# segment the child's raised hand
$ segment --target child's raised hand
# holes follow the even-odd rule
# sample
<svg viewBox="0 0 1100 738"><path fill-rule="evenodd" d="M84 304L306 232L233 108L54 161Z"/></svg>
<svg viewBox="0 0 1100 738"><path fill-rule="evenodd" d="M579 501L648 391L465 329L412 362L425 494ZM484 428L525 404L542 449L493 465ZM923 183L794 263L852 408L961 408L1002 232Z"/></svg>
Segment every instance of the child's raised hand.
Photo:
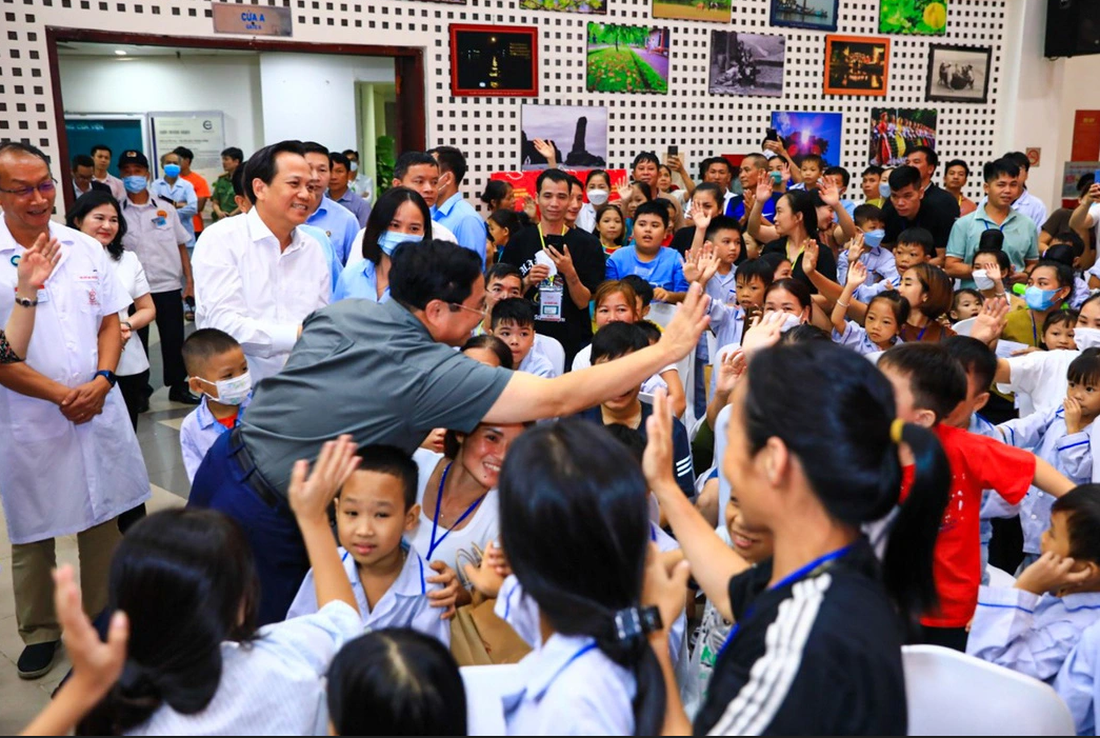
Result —
<svg viewBox="0 0 1100 738"><path fill-rule="evenodd" d="M651 489L659 499L666 493L682 493L673 474L673 423L671 406L665 389L658 389L654 396L653 411L646 423L647 444L642 463L643 471Z"/></svg>
<svg viewBox="0 0 1100 738"><path fill-rule="evenodd" d="M859 232L856 236L851 239L846 246L849 265L856 263L860 259L864 252L865 241L863 232Z"/></svg>
<svg viewBox="0 0 1100 738"><path fill-rule="evenodd" d="M850 262L847 278L847 285L853 289L864 283L867 277L867 268L861 261Z"/></svg>
<svg viewBox="0 0 1100 738"><path fill-rule="evenodd" d="M288 493L289 504L298 519L326 519L328 507L344 483L359 465L360 459L356 454L357 447L349 435L341 435L337 440L325 442L311 472L308 460L298 460L293 467Z"/></svg>
<svg viewBox="0 0 1100 738"><path fill-rule="evenodd" d="M1007 300L1003 298L994 298L986 300L982 307L981 312L977 315L971 331L971 337L989 345L999 338L1005 327L1010 309Z"/></svg>
<svg viewBox="0 0 1100 738"><path fill-rule="evenodd" d="M999 263L990 264L986 269L986 276L993 281L995 285L999 285L1002 283L1004 276L1002 273ZM1003 285L1002 290L1003 292Z"/></svg>
<svg viewBox="0 0 1100 738"><path fill-rule="evenodd" d="M627 201L631 198L633 187L630 183L624 180L617 189L620 200Z"/></svg>
<svg viewBox="0 0 1100 738"><path fill-rule="evenodd" d="M716 382L716 392L731 393L747 367L747 360L743 348L736 348L723 356L718 368L719 372Z"/></svg>
<svg viewBox="0 0 1100 738"><path fill-rule="evenodd" d="M693 213L692 220L698 230L699 229L705 232L709 225L712 219L712 216L699 210Z"/></svg>
<svg viewBox="0 0 1100 738"><path fill-rule="evenodd" d="M771 311L763 314L759 321L746 331L742 345L746 359L750 358L752 354L760 350L774 346L779 342L782 334L782 328L785 323L787 314L779 311Z"/></svg>
<svg viewBox="0 0 1100 738"><path fill-rule="evenodd" d="M1051 591L1064 590L1072 591L1089 579L1090 573L1087 568L1081 571L1074 572L1073 568L1076 562L1070 557L1063 558L1051 552L1047 552L1023 571L1015 583L1015 588L1041 595Z"/></svg>
<svg viewBox="0 0 1100 738"><path fill-rule="evenodd" d="M1068 434L1072 434L1077 433L1083 430L1082 417L1083 409L1079 401L1072 397L1067 395L1063 403L1064 409L1064 418Z"/></svg>

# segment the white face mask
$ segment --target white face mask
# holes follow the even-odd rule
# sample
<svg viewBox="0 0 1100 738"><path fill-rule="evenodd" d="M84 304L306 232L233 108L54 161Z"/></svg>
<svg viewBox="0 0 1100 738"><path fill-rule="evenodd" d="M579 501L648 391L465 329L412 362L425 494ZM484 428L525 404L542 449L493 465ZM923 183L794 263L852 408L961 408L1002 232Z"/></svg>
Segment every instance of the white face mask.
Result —
<svg viewBox="0 0 1100 738"><path fill-rule="evenodd" d="M588 201L594 206L597 207L601 206L607 202L609 197L609 193L607 190L597 189L592 189L587 192Z"/></svg>
<svg viewBox="0 0 1100 738"><path fill-rule="evenodd" d="M784 321L780 329L780 333L785 333L801 324L802 322L799 316L793 314L787 313L784 319Z"/></svg>
<svg viewBox="0 0 1100 738"><path fill-rule="evenodd" d="M358 166L357 162L352 161L351 163L350 161L350 171L353 173L357 172L358 168Z"/></svg>
<svg viewBox="0 0 1100 738"><path fill-rule="evenodd" d="M976 285L979 290L985 290L992 289L995 285L994 280L987 276L986 270L982 269L976 269L972 271L972 277Z"/></svg>
<svg viewBox="0 0 1100 738"><path fill-rule="evenodd" d="M222 404L238 406L247 398L252 389L251 373L247 371L239 377L211 382L201 378L195 378L202 383L216 386L217 396L206 393L210 398Z"/></svg>

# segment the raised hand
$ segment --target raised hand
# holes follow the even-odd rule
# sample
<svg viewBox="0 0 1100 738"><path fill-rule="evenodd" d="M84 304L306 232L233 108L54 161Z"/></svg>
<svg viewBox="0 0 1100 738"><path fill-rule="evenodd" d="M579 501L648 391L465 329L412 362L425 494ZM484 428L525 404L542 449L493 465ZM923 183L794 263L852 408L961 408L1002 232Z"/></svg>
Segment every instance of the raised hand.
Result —
<svg viewBox="0 0 1100 738"><path fill-rule="evenodd" d="M846 245L848 261L849 265L853 264L860 259L864 252L865 248L865 241L863 232L861 231L853 238Z"/></svg>
<svg viewBox="0 0 1100 738"><path fill-rule="evenodd" d="M327 510L338 491L359 465L360 458L355 455L357 447L349 435L341 435L337 440L325 442L311 472L309 463L305 460L297 461L292 470L288 493L290 507L299 519L327 519Z"/></svg>
<svg viewBox="0 0 1100 738"><path fill-rule="evenodd" d="M678 361L687 356L689 352L694 350L702 334L709 324L709 298L703 294L701 285L696 283L691 285L683 301L666 327L657 345L666 350L670 362Z"/></svg>
<svg viewBox="0 0 1100 738"><path fill-rule="evenodd" d="M771 177L762 177L757 184L755 195L756 202L761 203L767 202L773 194L773 183Z"/></svg>
<svg viewBox="0 0 1100 738"><path fill-rule="evenodd" d="M643 471L650 488L659 499L664 492L679 489L673 471L673 429L672 412L666 390L658 389L654 396L653 411L646 423L647 443L642 462Z"/></svg>
<svg viewBox="0 0 1100 738"><path fill-rule="evenodd" d="M985 301L981 311L977 316L971 330L971 337L981 341L987 345L991 344L1000 337L1005 327L1010 309L1007 299L994 297Z"/></svg>
<svg viewBox="0 0 1100 738"><path fill-rule="evenodd" d="M729 351L723 356L718 368L719 373L716 382L716 392L731 393L747 367L747 359L743 347Z"/></svg>
<svg viewBox="0 0 1100 738"><path fill-rule="evenodd" d="M61 249L60 242L56 239L48 239L47 234L40 234L30 248L26 249L20 258L17 268L18 289L22 292L36 292L48 279L61 256Z"/></svg>
<svg viewBox="0 0 1100 738"><path fill-rule="evenodd" d="M836 208L840 202L840 192L832 177L822 177L819 182L818 189L822 200L832 208Z"/></svg>
<svg viewBox="0 0 1100 738"><path fill-rule="evenodd" d="M548 168L555 168L557 164L556 155L556 151L552 141L538 139L534 139L532 143L537 152L547 160Z"/></svg>
<svg viewBox="0 0 1100 738"><path fill-rule="evenodd" d="M816 267L820 253L820 248L816 240L810 239L804 245L801 264L804 274L808 276L816 272Z"/></svg>
<svg viewBox="0 0 1100 738"><path fill-rule="evenodd" d="M867 268L861 261L856 261L850 264L847 276L847 285L853 289L864 283L867 277Z"/></svg>
<svg viewBox="0 0 1100 738"><path fill-rule="evenodd" d="M778 343L782 335L782 329L785 323L787 314L779 311L766 312L751 328L746 331L742 345L745 357L750 358L757 351L774 346Z"/></svg>
<svg viewBox="0 0 1100 738"><path fill-rule="evenodd" d="M633 187L629 182L625 182L618 186L617 190L620 200L627 202L632 196Z"/></svg>
<svg viewBox="0 0 1100 738"><path fill-rule="evenodd" d="M1089 187L1082 200L1087 203L1092 203L1100 201L1100 183L1094 183Z"/></svg>

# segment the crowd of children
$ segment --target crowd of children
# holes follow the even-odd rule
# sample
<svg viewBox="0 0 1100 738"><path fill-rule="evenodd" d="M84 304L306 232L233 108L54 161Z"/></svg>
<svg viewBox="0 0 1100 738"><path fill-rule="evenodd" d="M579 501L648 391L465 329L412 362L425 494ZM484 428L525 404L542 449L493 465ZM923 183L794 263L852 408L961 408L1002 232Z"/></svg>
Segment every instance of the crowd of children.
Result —
<svg viewBox="0 0 1100 738"><path fill-rule="evenodd" d="M467 701L458 665L517 663L500 705L509 734L906 733L907 718L901 648L906 642L946 646L1050 683L1070 706L1080 732L1093 732L1100 679L1100 437L1100 298L1095 246L1075 232L1056 233L1036 252L1040 224L1010 208L1025 190L1026 168L1011 154L984 167L987 197L966 217L919 180L935 152L921 144L888 176L877 166L862 172L862 202L844 198L851 174L809 154L795 172L760 154L744 158L735 194L729 162L707 159L700 184L672 185L683 165L640 153L625 184L596 169L582 181L555 167L539 175L533 208L517 212L509 185L489 187L483 312L462 351L469 360L549 379L649 350L673 315L703 298L708 327L692 356L568 418L435 429L413 455L390 445L330 440L315 461L295 464L287 498L311 564L287 612L261 616L257 551L236 523L216 512L192 508L153 514L129 530L114 557L101 643L82 614L71 571L58 572L56 602L75 670L31 732L129 733L460 734L467 730ZM209 450L248 416L253 387L245 351L227 332L206 327L182 345L191 391L202 400L181 427L181 451L192 480ZM336 275L334 298L387 303L394 254L431 239L435 211L415 188L394 187L380 199L361 234L362 259ZM932 224L952 220L950 236Z"/></svg>

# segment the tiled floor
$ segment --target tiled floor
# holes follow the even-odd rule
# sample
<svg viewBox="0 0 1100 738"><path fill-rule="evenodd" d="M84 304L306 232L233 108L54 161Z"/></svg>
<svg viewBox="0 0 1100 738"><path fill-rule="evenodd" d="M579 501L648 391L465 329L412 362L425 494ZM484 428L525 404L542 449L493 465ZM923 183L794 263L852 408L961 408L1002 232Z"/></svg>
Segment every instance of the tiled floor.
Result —
<svg viewBox="0 0 1100 738"><path fill-rule="evenodd" d="M69 661L63 654L50 673L41 679L27 682L19 679L15 664L23 648L17 629L10 571L11 553L6 527L0 524L0 735L11 735L19 732L49 700L49 696L69 669ZM179 445L179 424L192 408L167 401L167 389L161 388L152 397L149 412L140 416L137 433L149 473L153 496L148 506L150 512L184 504L189 488ZM78 563L76 540L73 536L57 540L57 555L59 564L68 563L76 567ZM154 386L159 385L160 369L159 346L153 345L151 360Z"/></svg>

